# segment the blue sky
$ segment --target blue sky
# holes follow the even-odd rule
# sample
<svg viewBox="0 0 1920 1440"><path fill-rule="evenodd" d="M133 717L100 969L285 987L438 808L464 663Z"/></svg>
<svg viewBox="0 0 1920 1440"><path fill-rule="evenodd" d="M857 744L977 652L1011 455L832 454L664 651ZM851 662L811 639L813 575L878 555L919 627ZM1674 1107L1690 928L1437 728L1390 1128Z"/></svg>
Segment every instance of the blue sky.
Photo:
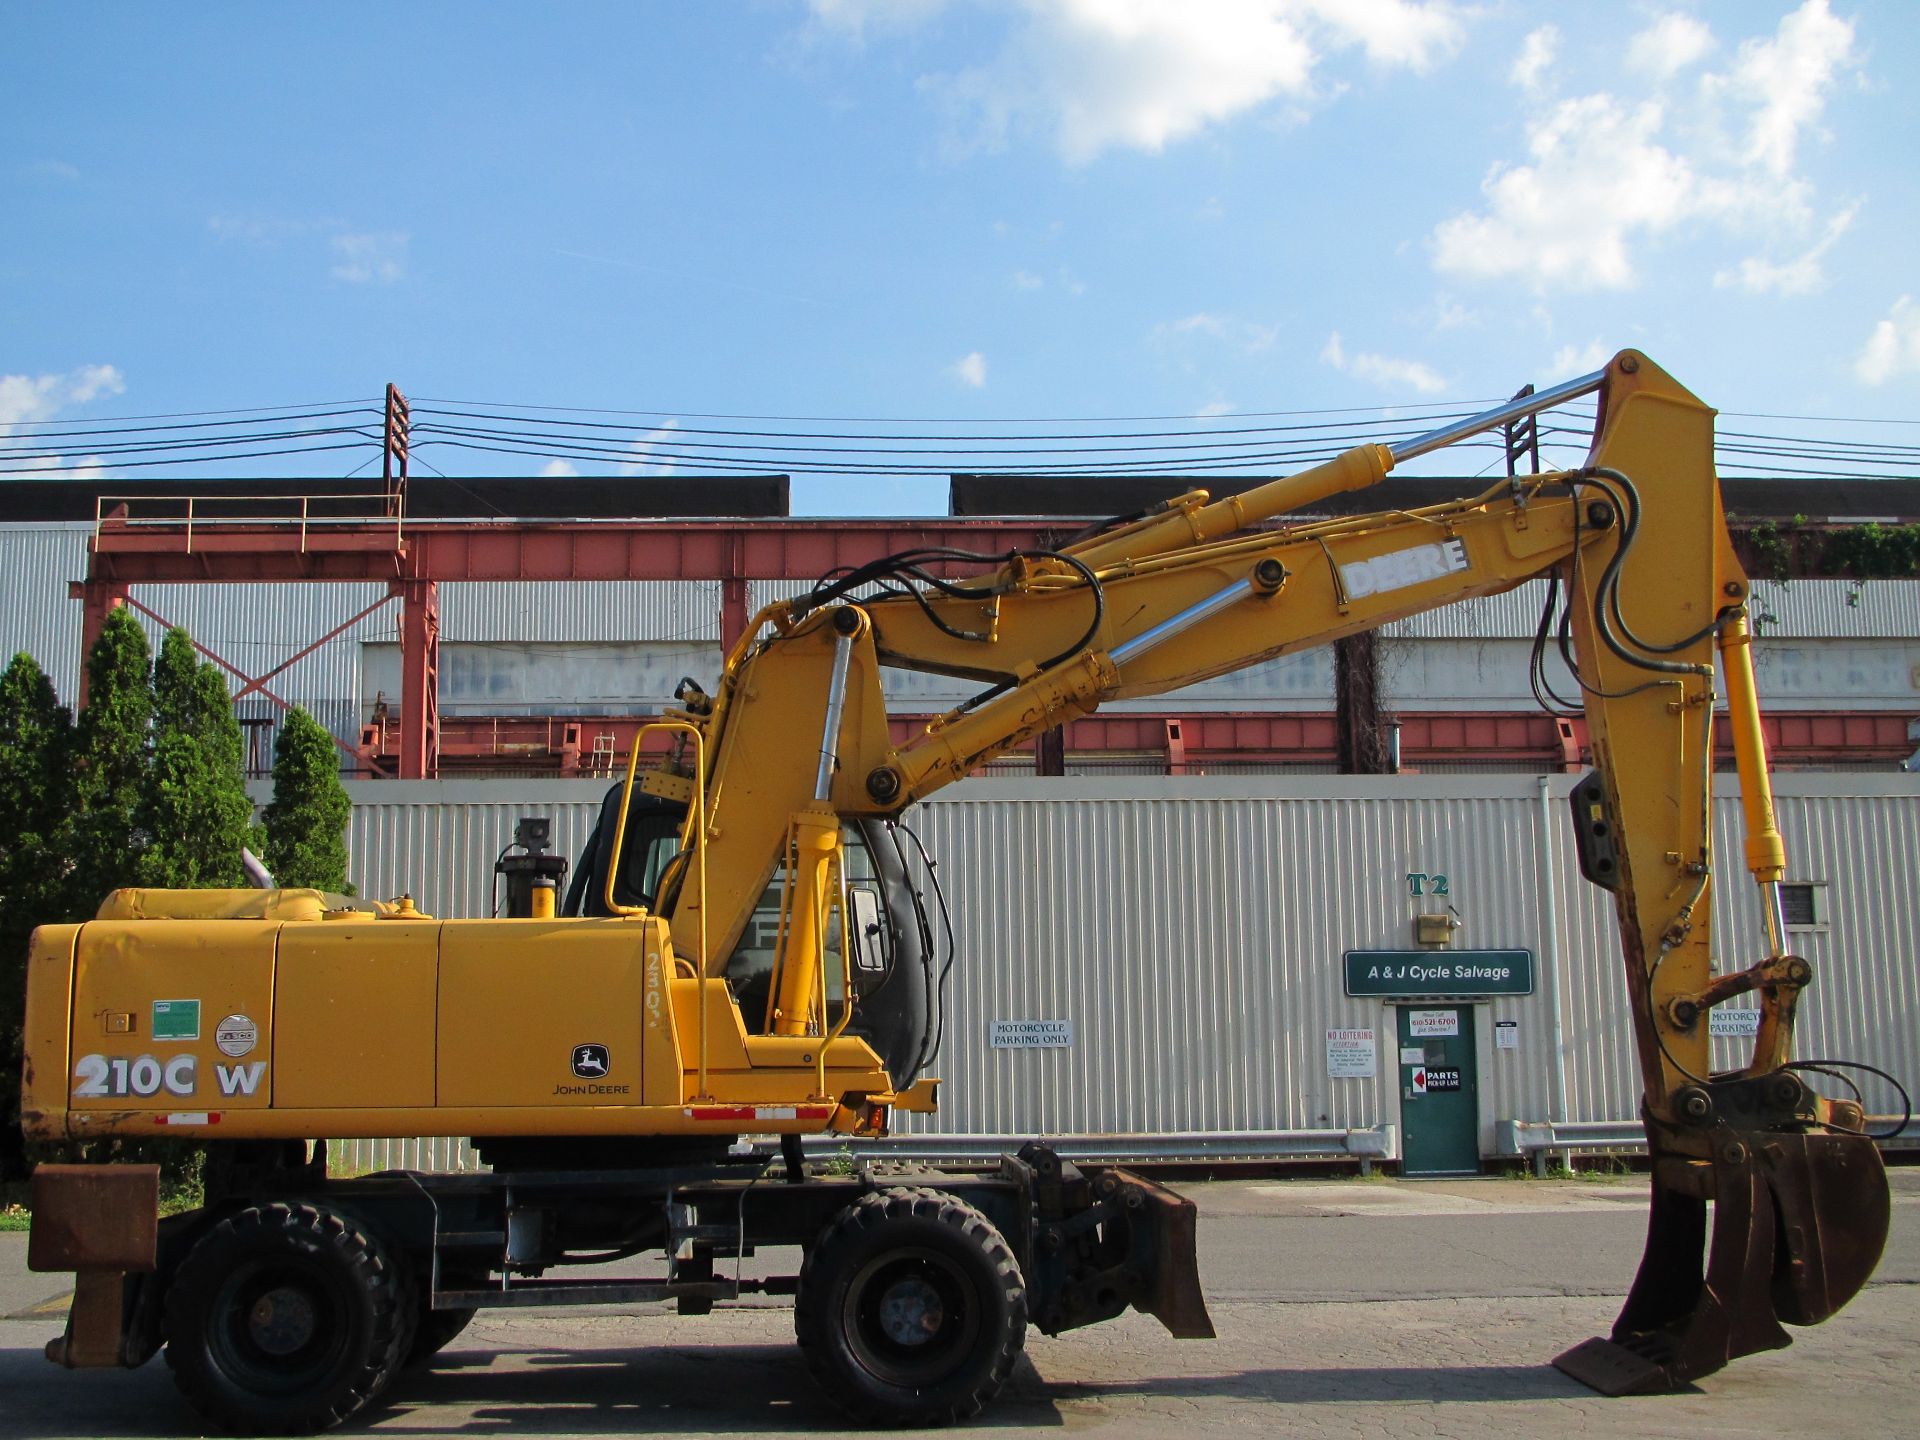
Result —
<svg viewBox="0 0 1920 1440"><path fill-rule="evenodd" d="M692 5L25 5L0 10L0 426L369 397L391 378L413 396L656 412L666 442L697 413L942 419L1222 414L1476 401L1591 368L1619 346L1640 346L1725 411L1920 418L1917 12L1906 0L1568 5L1387 0L834 0ZM794 494L803 513L940 511L945 488L934 479L800 479ZM539 470L541 460L434 450L432 463L456 474ZM357 456L232 463L227 471L341 475Z"/></svg>

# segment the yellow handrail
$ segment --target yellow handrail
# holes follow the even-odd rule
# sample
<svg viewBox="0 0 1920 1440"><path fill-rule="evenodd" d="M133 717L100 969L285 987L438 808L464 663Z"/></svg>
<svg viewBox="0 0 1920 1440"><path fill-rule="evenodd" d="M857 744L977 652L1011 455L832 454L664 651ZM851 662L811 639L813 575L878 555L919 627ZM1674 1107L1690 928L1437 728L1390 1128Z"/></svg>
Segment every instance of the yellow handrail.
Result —
<svg viewBox="0 0 1920 1440"><path fill-rule="evenodd" d="M622 916L641 916L649 914L647 907L622 904L615 899L615 880L619 874L627 819L644 737L651 731L676 731L691 736L694 768L692 795L682 833L682 849L693 851L698 919L697 1005L698 1025L698 1097L705 1098L708 1092L708 1019L706 874L704 842L706 826L706 763L703 734L695 725L683 720L660 720L641 725L634 735L602 896L609 913ZM663 969L663 984L671 973L670 966Z"/></svg>

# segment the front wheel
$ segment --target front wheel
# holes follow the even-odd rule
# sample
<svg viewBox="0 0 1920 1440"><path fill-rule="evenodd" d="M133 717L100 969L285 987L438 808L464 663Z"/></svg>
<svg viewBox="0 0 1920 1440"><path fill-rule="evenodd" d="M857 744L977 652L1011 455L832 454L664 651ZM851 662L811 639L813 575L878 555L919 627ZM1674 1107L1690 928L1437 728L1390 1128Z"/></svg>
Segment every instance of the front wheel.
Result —
<svg viewBox="0 0 1920 1440"><path fill-rule="evenodd" d="M189 1252L169 1286L165 1317L166 1355L178 1385L197 1410L223 1427L250 1433L305 1433L337 1423L359 1410L386 1385L412 1337L410 1290L376 1238L351 1219L310 1205L269 1204L245 1209L214 1226Z"/></svg>
<svg viewBox="0 0 1920 1440"><path fill-rule="evenodd" d="M838 1214L812 1249L801 1276L795 1314L796 1334L810 1369L827 1394L858 1420L870 1424L909 1425L939 1424L973 1416L1002 1388L1022 1350L1027 1320L1024 1283L1016 1259L1000 1233L981 1211L941 1191L901 1188L868 1194Z"/></svg>

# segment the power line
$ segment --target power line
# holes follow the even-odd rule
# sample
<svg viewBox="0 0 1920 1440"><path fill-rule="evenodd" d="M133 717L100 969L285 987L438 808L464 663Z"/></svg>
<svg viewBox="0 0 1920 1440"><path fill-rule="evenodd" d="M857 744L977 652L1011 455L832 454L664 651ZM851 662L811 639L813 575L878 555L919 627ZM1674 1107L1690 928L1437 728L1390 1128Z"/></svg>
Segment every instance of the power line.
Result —
<svg viewBox="0 0 1920 1440"><path fill-rule="evenodd" d="M18 423L38 425L78 425L103 421L111 423L142 420L179 419L223 415L257 415L266 416L268 412L294 409L345 406L380 406L379 398L304 402L299 404L237 409L223 409L183 412L167 412L139 415L81 418L70 420L51 419Z"/></svg>

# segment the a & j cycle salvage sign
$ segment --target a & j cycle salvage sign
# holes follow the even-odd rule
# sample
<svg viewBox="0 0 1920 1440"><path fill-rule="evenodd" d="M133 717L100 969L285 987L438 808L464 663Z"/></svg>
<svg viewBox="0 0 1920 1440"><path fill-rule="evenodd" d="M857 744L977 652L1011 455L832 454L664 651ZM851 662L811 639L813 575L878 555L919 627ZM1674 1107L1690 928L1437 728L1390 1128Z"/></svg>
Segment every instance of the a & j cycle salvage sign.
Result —
<svg viewBox="0 0 1920 1440"><path fill-rule="evenodd" d="M1435 951L1405 950L1350 950L1344 956L1346 995L1362 997L1450 997L1533 994L1534 986L1534 961L1530 950Z"/></svg>

